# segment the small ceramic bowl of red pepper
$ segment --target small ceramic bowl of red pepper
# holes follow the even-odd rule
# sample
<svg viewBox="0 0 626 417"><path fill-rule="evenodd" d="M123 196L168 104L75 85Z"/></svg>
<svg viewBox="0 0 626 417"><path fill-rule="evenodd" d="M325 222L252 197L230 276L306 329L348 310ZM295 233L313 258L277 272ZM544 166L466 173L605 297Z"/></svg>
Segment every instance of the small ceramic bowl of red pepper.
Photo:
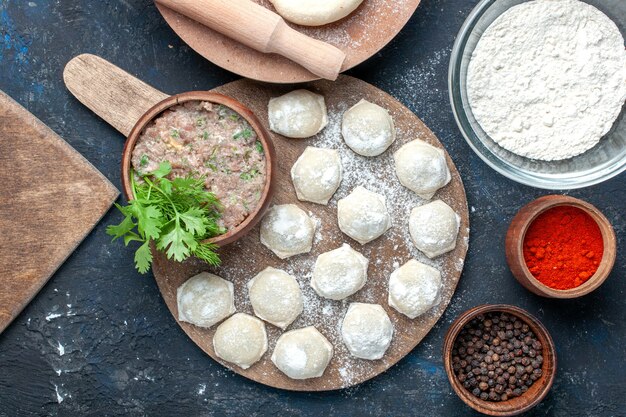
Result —
<svg viewBox="0 0 626 417"><path fill-rule="evenodd" d="M560 195L548 195L533 201L521 209L513 219L507 233L505 246L507 262L514 276L525 288L538 295L551 298L576 298L587 294L598 288L608 277L615 263L617 248L615 232L608 219L593 205L572 197Z"/></svg>

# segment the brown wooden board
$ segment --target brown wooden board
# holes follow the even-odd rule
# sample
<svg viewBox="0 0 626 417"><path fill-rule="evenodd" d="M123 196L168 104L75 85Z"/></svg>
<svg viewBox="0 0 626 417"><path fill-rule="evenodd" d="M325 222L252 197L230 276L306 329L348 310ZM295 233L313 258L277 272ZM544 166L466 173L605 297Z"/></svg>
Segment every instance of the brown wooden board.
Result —
<svg viewBox="0 0 626 417"><path fill-rule="evenodd" d="M62 139L25 109L5 94L0 92L0 197L0 333L4 330L43 286L58 268L92 229L109 208L120 192L85 159Z"/></svg>
<svg viewBox="0 0 626 417"><path fill-rule="evenodd" d="M182 322L178 323L195 343L216 360L235 372L263 384L288 390L311 391L333 390L355 385L382 373L410 352L427 334L444 312L454 292L461 274L468 246L469 222L467 203L462 180L451 159L447 156L452 173L452 182L435 195L434 199L443 199L461 216L461 227L456 250L431 261L414 248L408 233L408 214L413 207L425 203L414 194L400 186L394 172L392 153L408 141L418 138L443 149L440 142L418 117L391 96L364 82L348 76L340 76L337 82L317 81L305 86L325 96L329 110L330 124L319 136L305 140L289 139L273 134L277 158L276 193L273 200L275 204L294 203L310 213L321 224L311 253L281 260L260 243L258 226L240 241L220 249L223 266L214 270L196 259L181 264L170 262L158 252L153 269L157 283L172 314L177 317L176 289L187 279L201 271L211 271L235 283L235 302L237 311L252 314L245 284L266 266L281 268L296 276L305 296L305 311L288 329L314 325L334 344L335 354L323 377L302 381L289 379L272 364L270 356L280 332L278 328L268 324L269 349L260 361L245 371L215 357L212 341L215 328L204 329ZM394 339L384 358L375 362L351 358L341 341L339 327L349 303L354 301L380 303L388 313L395 327ZM387 284L391 271L413 258L437 267L442 271L444 286L441 302L425 315L412 320L398 313L387 305ZM370 259L368 282L362 290L344 301L325 300L317 296L309 286L311 269L318 254L340 247L344 241ZM389 109L395 121L398 138L388 151L376 158L355 157L343 142L339 129L342 113L363 98ZM344 166L344 181L328 207L297 201L289 173L294 162L308 145L339 149ZM382 237L363 246L344 235L338 229L336 215L337 200L350 192L358 184L386 195L393 220L393 228ZM267 85L247 80L240 80L213 90L233 97L251 109L267 128L267 104L269 99L289 91L294 88Z"/></svg>
<svg viewBox="0 0 626 417"><path fill-rule="evenodd" d="M283 57L273 54L265 54L245 46L162 5L156 5L167 22L180 37L193 49L208 60L221 67L245 77L262 81L278 83L289 83L311 81L319 78L302 67ZM290 24L294 28L311 37L330 43L345 52L346 56L342 69L345 71L361 63L378 52L398 34L418 7L420 0L364 0L357 10L347 17L335 23L318 27L307 27ZM275 10L269 0L253 0L269 9Z"/></svg>

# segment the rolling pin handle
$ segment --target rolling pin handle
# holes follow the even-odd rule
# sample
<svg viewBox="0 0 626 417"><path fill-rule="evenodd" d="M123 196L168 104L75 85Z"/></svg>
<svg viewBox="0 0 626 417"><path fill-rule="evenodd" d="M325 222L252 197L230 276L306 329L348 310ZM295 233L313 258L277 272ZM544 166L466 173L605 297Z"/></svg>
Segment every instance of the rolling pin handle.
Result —
<svg viewBox="0 0 626 417"><path fill-rule="evenodd" d="M346 56L344 52L334 46L305 35L291 28L281 19L277 25L268 44L269 51L282 55L299 64L314 74L328 80L336 80L340 72Z"/></svg>

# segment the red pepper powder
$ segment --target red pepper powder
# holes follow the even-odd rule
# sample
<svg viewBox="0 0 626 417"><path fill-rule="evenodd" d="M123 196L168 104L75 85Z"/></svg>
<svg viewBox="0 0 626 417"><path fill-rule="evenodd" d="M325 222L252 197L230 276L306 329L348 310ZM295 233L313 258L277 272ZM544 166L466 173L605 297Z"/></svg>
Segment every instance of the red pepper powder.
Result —
<svg viewBox="0 0 626 417"><path fill-rule="evenodd" d="M604 249L602 235L599 227L590 215L578 208L570 206L558 206L548 210L537 217L531 224L527 231L524 241L523 251L526 264L534 277L547 286L554 289L563 290L571 289L580 286L595 274L602 258Z"/></svg>

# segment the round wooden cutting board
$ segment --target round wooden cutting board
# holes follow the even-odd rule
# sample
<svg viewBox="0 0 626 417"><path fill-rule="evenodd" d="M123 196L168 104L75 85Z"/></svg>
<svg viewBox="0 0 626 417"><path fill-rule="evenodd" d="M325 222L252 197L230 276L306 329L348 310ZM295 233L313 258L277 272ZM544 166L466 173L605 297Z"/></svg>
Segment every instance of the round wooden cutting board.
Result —
<svg viewBox="0 0 626 417"><path fill-rule="evenodd" d="M158 8L167 22L180 37L193 49L208 60L221 67L245 77L257 80L276 83L290 83L311 81L319 78L302 67L283 57L273 54L265 54L254 50L228 38L158 3ZM328 25L317 27L307 27L290 24L294 28L309 36L330 43L345 52L347 56L341 71L345 71L361 63L379 51L398 34L418 7L420 0L365 0L358 9L346 18ZM255 2L275 11L269 0L254 0Z"/></svg>
<svg viewBox="0 0 626 417"><path fill-rule="evenodd" d="M211 339L216 328L204 329L182 322L178 323L194 342L213 358L235 372L263 384L283 389L303 391L319 391L339 389L355 385L382 373L410 352L425 336L441 316L450 301L460 277L468 247L469 221L466 197L462 181L451 159L447 157L453 180L433 197L445 201L461 216L461 227L455 250L431 261L415 249L408 232L408 217L411 209L426 202L399 184L394 172L393 153L404 143L418 138L440 148L441 144L431 131L409 110L389 95L362 81L342 75L337 82L317 81L305 87L324 95L329 109L329 125L316 137L302 140L286 138L273 134L278 164L275 204L294 203L307 211L318 224L313 250L309 253L281 260L260 243L258 226L241 240L220 250L223 265L218 268L211 268L200 261L191 259L181 264L169 261L159 252L153 266L154 275L165 300L173 315L178 318L176 295L177 288L187 279L202 271L209 271L233 282L235 286L235 304L238 312L252 313L245 284L260 271L268 266L284 269L297 278L305 298L304 311L288 330L314 325L334 345L334 357L322 377L308 380L292 380L280 372L269 358L282 331L266 323L270 348L260 361L246 371L216 358ZM439 305L412 321L387 305L387 284L391 272L411 259L415 259L441 269L444 285ZM317 255L338 247L347 242L370 260L367 285L345 301L334 301L321 298L310 287L311 270ZM389 314L395 329L393 341L382 360L373 361L352 358L340 338L340 324L350 302L380 303ZM349 108L363 98L387 108L395 119L397 140L387 152L376 158L361 158L345 146L340 133L341 115ZM344 177L341 187L327 206L297 201L289 170L307 145L339 149L344 167ZM386 195L388 207L393 219L393 227L382 237L363 246L339 232L336 215L337 200L347 195L357 184ZM239 80L214 90L235 98L251 109L267 127L267 104L269 99L288 92L291 88L266 85L247 80Z"/></svg>

